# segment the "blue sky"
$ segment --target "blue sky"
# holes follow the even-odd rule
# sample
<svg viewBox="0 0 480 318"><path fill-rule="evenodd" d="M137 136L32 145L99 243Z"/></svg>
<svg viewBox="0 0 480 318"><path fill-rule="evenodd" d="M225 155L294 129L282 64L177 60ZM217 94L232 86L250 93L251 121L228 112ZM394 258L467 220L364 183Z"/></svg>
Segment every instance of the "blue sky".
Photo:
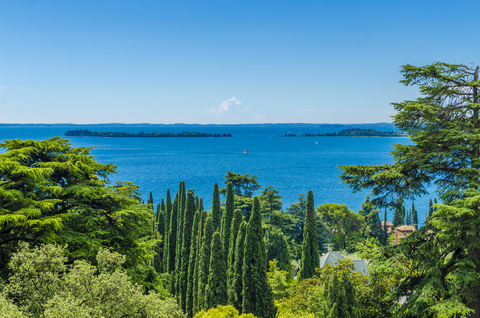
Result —
<svg viewBox="0 0 480 318"><path fill-rule="evenodd" d="M368 123L390 121L394 113L390 103L418 97L416 89L399 85L401 64L425 65L438 61L453 63L479 63L478 16L480 1L356 1L101 1L41 1L5 0L0 3L0 123L202 123L289 123L294 122L317 123Z"/></svg>

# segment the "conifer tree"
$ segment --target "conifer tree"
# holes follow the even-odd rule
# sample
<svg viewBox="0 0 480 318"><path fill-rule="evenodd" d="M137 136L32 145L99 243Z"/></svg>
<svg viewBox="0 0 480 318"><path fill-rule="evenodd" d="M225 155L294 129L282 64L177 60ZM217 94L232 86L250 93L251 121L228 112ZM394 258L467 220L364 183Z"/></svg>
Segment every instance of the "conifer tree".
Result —
<svg viewBox="0 0 480 318"><path fill-rule="evenodd" d="M265 235L266 259L268 263L274 259L276 259L278 268L287 272L290 270L291 266L290 262L291 260L290 252L288 246L288 242L286 237L280 229L276 228L271 228L266 231Z"/></svg>
<svg viewBox="0 0 480 318"><path fill-rule="evenodd" d="M366 216L366 218L365 219L368 231L366 229L366 237L377 238L379 241L382 240L383 235L383 231L380 220L379 215L380 210L374 209Z"/></svg>
<svg viewBox="0 0 480 318"><path fill-rule="evenodd" d="M388 234L387 217L387 210L385 207L384 214L383 232L383 244L385 247L388 243Z"/></svg>
<svg viewBox="0 0 480 318"><path fill-rule="evenodd" d="M201 250L205 224L206 223L207 213L205 210L202 210L200 219L198 225L198 230L196 248L196 255L194 272L193 287L193 312L196 313L200 311L198 294L199 288L199 270Z"/></svg>
<svg viewBox="0 0 480 318"><path fill-rule="evenodd" d="M171 216L172 204L171 200L170 191L171 190L167 189L167 194L166 201L164 218L165 228L165 235L163 244L164 248L163 256L164 272L168 273L168 260L169 240L170 220Z"/></svg>
<svg viewBox="0 0 480 318"><path fill-rule="evenodd" d="M180 286L180 276L182 265L182 259L181 254L183 234L183 226L185 207L186 196L185 189L185 184L182 180L179 185L178 197L177 212L177 225L175 259L174 286L175 285L174 289L176 293L174 293L180 301L180 296L178 292L180 291L179 284Z"/></svg>
<svg viewBox="0 0 480 318"><path fill-rule="evenodd" d="M263 238L262 222L260 208L260 202L255 196L253 210L246 230L245 241L245 245L243 269L243 287L242 291L243 295L242 310L243 313L251 313L257 316L265 318L275 317L276 313L276 309L273 302L273 296L271 288L268 283L267 278L267 267L265 253L265 248Z"/></svg>
<svg viewBox="0 0 480 318"><path fill-rule="evenodd" d="M328 318L357 318L358 316L356 304L355 290L346 272L342 273L341 279L338 279L336 270L328 279L324 291L324 298L326 299L325 316Z"/></svg>
<svg viewBox="0 0 480 318"><path fill-rule="evenodd" d="M230 231L230 237L229 252L227 260L227 286L229 290L231 285L233 282L233 276L235 257L235 247L239 226L242 221L243 217L241 210L235 209Z"/></svg>
<svg viewBox="0 0 480 318"><path fill-rule="evenodd" d="M399 198L401 199L398 199L395 207L393 219L393 227L397 227L403 225L404 223L404 213L405 209L403 203L403 199Z"/></svg>
<svg viewBox="0 0 480 318"><path fill-rule="evenodd" d="M195 196L195 209L198 211L200 203L200 198L197 196Z"/></svg>
<svg viewBox="0 0 480 318"><path fill-rule="evenodd" d="M170 273L174 272L175 268L176 242L177 224L178 198L178 194L174 200L172 207L170 218L169 227L169 232L168 236L169 236L168 242L169 244L168 248L167 261L167 271Z"/></svg>
<svg viewBox="0 0 480 318"><path fill-rule="evenodd" d="M227 270L223 249L223 243L219 232L214 232L211 244L211 251L209 271L208 282L205 292L205 302L207 308L213 308L219 305L227 305L228 298L227 295L227 285L226 268Z"/></svg>
<svg viewBox="0 0 480 318"><path fill-rule="evenodd" d="M240 225L238 230L237 237L235 245L235 258L232 275L233 279L232 283L228 287L228 297L229 303L233 305L239 312L242 312L242 306L243 298L242 294L243 284L243 274L244 252L245 237L247 224L245 221L242 221Z"/></svg>
<svg viewBox="0 0 480 318"><path fill-rule="evenodd" d="M223 232L222 239L224 242L224 249L225 255L228 255L229 250L230 236L230 229L234 211L235 204L234 201L234 195L232 183L228 183L226 193L225 212L223 218Z"/></svg>
<svg viewBox="0 0 480 318"><path fill-rule="evenodd" d="M208 286L209 269L210 265L211 245L212 237L214 232L213 225L213 220L211 217L207 217L205 223L203 236L202 241L202 245L200 253L200 260L198 274L198 291L197 298L199 305L199 310L208 309L205 300L205 294L207 284Z"/></svg>
<svg viewBox="0 0 480 318"><path fill-rule="evenodd" d="M203 200L204 199L200 198L198 211L201 212L204 210Z"/></svg>
<svg viewBox="0 0 480 318"><path fill-rule="evenodd" d="M187 284L186 305L186 309L185 311L188 317L191 317L195 314L194 309L194 286L197 248L198 237L199 225L201 217L201 213L196 210L192 227L192 231L190 251L188 266L188 280ZM188 202L188 196L187 199Z"/></svg>
<svg viewBox="0 0 480 318"><path fill-rule="evenodd" d="M310 189L307 196L306 215L304 230L304 238L302 246L302 255L299 274L300 279L311 278L315 273L315 269L319 267L319 260L318 243L316 221L315 213L314 208L314 200L313 193Z"/></svg>
<svg viewBox="0 0 480 318"><path fill-rule="evenodd" d="M215 182L212 200L212 216L214 228L217 232L220 229L221 219L220 201L218 184L216 183Z"/></svg>
<svg viewBox="0 0 480 318"><path fill-rule="evenodd" d="M411 218L411 224L417 228L419 227L418 220L418 213L416 209L413 201L412 201Z"/></svg>
<svg viewBox="0 0 480 318"><path fill-rule="evenodd" d="M165 207L166 209L164 200L162 197L160 205L160 210L165 212Z"/></svg>
<svg viewBox="0 0 480 318"><path fill-rule="evenodd" d="M194 193L193 190L189 190L187 194L186 204L185 206L182 238L181 259L181 269L179 277L179 287L180 303L181 307L184 312L186 311L186 298L188 282L189 262L191 243L192 245L192 229L196 210Z"/></svg>
<svg viewBox="0 0 480 318"><path fill-rule="evenodd" d="M156 227L158 232L157 233L161 236L162 240L162 242L158 244L155 248L156 256L155 254L154 261L154 267L157 272L164 272L164 268L163 263L164 265L163 257L165 234L164 216L164 212L165 211L161 210L161 205L157 205L157 211L155 219L156 221Z"/></svg>

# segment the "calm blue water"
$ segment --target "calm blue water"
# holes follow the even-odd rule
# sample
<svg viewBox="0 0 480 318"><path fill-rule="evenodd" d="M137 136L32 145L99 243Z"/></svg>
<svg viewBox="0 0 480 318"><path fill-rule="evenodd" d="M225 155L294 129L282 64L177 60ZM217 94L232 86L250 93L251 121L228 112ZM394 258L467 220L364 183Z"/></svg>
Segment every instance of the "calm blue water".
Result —
<svg viewBox="0 0 480 318"><path fill-rule="evenodd" d="M23 140L30 139L44 139L63 135L67 129L88 129L96 131L113 131L144 132L156 131L169 132L194 131L213 133L231 133L233 138L123 138L69 137L74 146L93 147L92 154L102 163L112 163L118 167L118 173L110 177L111 181L131 181L140 187L140 191L146 200L151 190L157 203L165 195L168 188L175 194L179 182L184 180L188 189L193 189L198 196L203 198L205 206L209 209L215 181L222 187L226 171L244 174L257 175L257 179L263 187L272 186L280 192L284 208L297 201L299 194L305 194L310 190L314 192L316 206L326 203L347 204L352 210L358 211L368 192L354 193L338 179L340 165L363 165L392 163L389 152L395 143L405 144L410 142L408 138L322 137L284 137L285 133L320 133L337 131L354 126L335 125L331 126L300 125L230 126L218 126L112 125L89 126L55 125L0 125L0 140L19 138ZM429 197L425 197L415 202L419 215L419 221L423 223ZM373 129L392 130L391 124ZM244 154L244 148L248 148L248 154ZM392 213L388 212L390 221ZM410 205L406 203L407 210Z"/></svg>

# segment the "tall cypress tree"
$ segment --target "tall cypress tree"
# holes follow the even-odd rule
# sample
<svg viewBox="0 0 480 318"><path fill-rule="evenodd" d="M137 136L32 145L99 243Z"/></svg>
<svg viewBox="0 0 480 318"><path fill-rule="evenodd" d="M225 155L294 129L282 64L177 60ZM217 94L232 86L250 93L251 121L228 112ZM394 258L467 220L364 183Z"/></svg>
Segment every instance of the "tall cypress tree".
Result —
<svg viewBox="0 0 480 318"><path fill-rule="evenodd" d="M165 212L165 203L163 198L162 197L160 205L160 209Z"/></svg>
<svg viewBox="0 0 480 318"><path fill-rule="evenodd" d="M247 225L246 221L242 221L239 227L235 247L235 257L233 273L233 281L229 288L228 293L229 301L241 314L243 307L242 309L243 298L242 294L243 286L243 271L245 238Z"/></svg>
<svg viewBox="0 0 480 318"><path fill-rule="evenodd" d="M188 266L188 277L186 299L186 309L185 311L188 317L191 317L195 314L194 309L194 292L195 268L196 262L197 246L199 226L200 221L201 217L201 213L196 210L192 227L192 231L190 251ZM188 202L188 196L187 199Z"/></svg>
<svg viewBox="0 0 480 318"><path fill-rule="evenodd" d="M175 264L174 283L175 287L174 288L175 294L180 301L180 295L179 293L180 289L179 284L180 286L180 275L182 267L182 259L181 254L183 234L183 226L185 207L186 196L185 189L185 184L182 180L179 185L177 211L177 226L176 245L175 256L176 254Z"/></svg>
<svg viewBox="0 0 480 318"><path fill-rule="evenodd" d="M231 223L233 218L234 208L235 207L234 198L233 186L231 182L227 185L226 195L225 212L223 218L223 233L222 237L224 244L224 249L225 255L228 255L229 249L230 237L230 233Z"/></svg>
<svg viewBox="0 0 480 318"><path fill-rule="evenodd" d="M211 245L212 237L214 232L213 225L213 220L211 217L207 217L205 223L203 236L202 241L202 245L200 253L200 260L198 274L198 289L197 298L199 305L199 310L208 309L205 300L205 292L208 282L210 262L211 249Z"/></svg>
<svg viewBox="0 0 480 318"><path fill-rule="evenodd" d="M170 227L170 222L172 206L171 198L169 189L167 189L167 193L165 211L164 217L165 227L164 248L163 258L164 270L166 272L168 272L168 255L169 243L170 233L169 235Z"/></svg>
<svg viewBox="0 0 480 318"><path fill-rule="evenodd" d="M187 194L184 216L182 239L181 258L181 269L179 277L179 289L180 301L181 307L184 312L186 311L186 298L188 282L189 261L191 244L192 244L192 229L196 210L194 193L193 190L189 190Z"/></svg>
<svg viewBox="0 0 480 318"><path fill-rule="evenodd" d="M230 287L233 282L233 277L235 257L235 247L239 226L242 221L243 217L241 210L235 209L230 231L231 233L230 237L229 252L227 260L227 287L230 291Z"/></svg>
<svg viewBox="0 0 480 318"><path fill-rule="evenodd" d="M168 273L170 273L170 292L175 295L176 293L176 281L175 277L176 251L177 246L176 241L177 233L178 225L177 227L178 215L178 192L173 203L171 216L170 221L169 237L168 242L169 244L168 249L168 253L167 257L168 259L167 263L168 267Z"/></svg>
<svg viewBox="0 0 480 318"><path fill-rule="evenodd" d="M400 226L404 224L404 212L403 199L399 198L401 199L398 199L395 207L393 219L393 226L396 227Z"/></svg>
<svg viewBox="0 0 480 318"><path fill-rule="evenodd" d="M164 272L164 265L163 256L165 236L164 212L165 211L161 210L161 205L157 205L156 221L156 225L158 233L161 236L162 240L155 248L156 256L155 254L154 261L154 267L158 273L163 272Z"/></svg>
<svg viewBox="0 0 480 318"><path fill-rule="evenodd" d="M214 228L218 232L220 228L221 219L220 200L218 184L216 183L215 182L212 200L212 216Z"/></svg>
<svg viewBox="0 0 480 318"><path fill-rule="evenodd" d="M273 296L271 288L268 283L267 278L267 267L265 253L265 248L263 238L263 233L259 199L255 196L252 214L247 227L245 239L245 245L243 269L243 287L242 291L243 295L242 310L243 313L252 313L256 316L266 318L275 317L276 313L276 309L273 302Z"/></svg>
<svg viewBox="0 0 480 318"><path fill-rule="evenodd" d="M388 245L388 234L387 217L387 210L385 207L384 213L384 217L383 230L384 234L383 239L383 244L384 246Z"/></svg>
<svg viewBox="0 0 480 318"><path fill-rule="evenodd" d="M213 308L219 305L226 305L228 300L227 293L227 287L226 266L223 248L223 243L219 232L214 232L211 245L211 251L209 271L208 284L205 291L205 302L207 308Z"/></svg>
<svg viewBox="0 0 480 318"><path fill-rule="evenodd" d="M326 308L325 317L330 318L357 318L358 314L356 306L356 301L355 290L346 272L342 273L341 279L338 279L337 272L332 272L334 273L328 277L324 291L324 297L326 300Z"/></svg>
<svg viewBox="0 0 480 318"><path fill-rule="evenodd" d="M198 230L196 248L196 255L194 272L193 285L193 312L196 313L200 311L199 304L198 296L199 284L199 270L201 250L205 224L206 223L207 213L205 210L202 210L200 219L198 225Z"/></svg>
<svg viewBox="0 0 480 318"><path fill-rule="evenodd" d="M412 225L416 227L417 228L419 227L418 220L418 213L415 207L414 202L412 202L412 208L411 213Z"/></svg>
<svg viewBox="0 0 480 318"><path fill-rule="evenodd" d="M203 200L201 197L200 199L198 211L201 212L204 210Z"/></svg>
<svg viewBox="0 0 480 318"><path fill-rule="evenodd" d="M300 279L311 278L315 273L315 269L319 267L319 257L317 232L315 212L314 209L314 198L313 193L310 189L307 196L306 211L306 216L304 228L304 238L302 248L301 268L299 273Z"/></svg>

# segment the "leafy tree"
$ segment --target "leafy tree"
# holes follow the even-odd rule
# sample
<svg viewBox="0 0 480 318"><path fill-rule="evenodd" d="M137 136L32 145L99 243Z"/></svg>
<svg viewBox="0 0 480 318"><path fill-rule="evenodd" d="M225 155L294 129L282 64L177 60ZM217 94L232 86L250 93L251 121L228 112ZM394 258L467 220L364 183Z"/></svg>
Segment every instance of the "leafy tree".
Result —
<svg viewBox="0 0 480 318"><path fill-rule="evenodd" d="M331 230L333 236L332 241L334 244L334 249L339 250L345 249L349 251L354 251L357 243L363 240L363 234L365 226L365 220L361 215L352 211L345 205L332 204L328 203L317 207L317 212L321 214L324 221Z"/></svg>
<svg viewBox="0 0 480 318"><path fill-rule="evenodd" d="M257 190L262 187L256 180L257 176L255 175L251 177L247 174L243 175L234 173L229 171L225 177L226 179L224 182L225 184L232 183L234 194L240 196L248 197L252 197L253 193ZM225 193L227 191L224 189L222 189L222 193Z"/></svg>
<svg viewBox="0 0 480 318"><path fill-rule="evenodd" d="M282 205L281 201L282 197L278 195L279 191L274 189L274 187L270 186L267 187L262 190L262 195L260 196L262 205L262 210L265 210L271 213L275 210L280 210L282 209Z"/></svg>
<svg viewBox="0 0 480 318"><path fill-rule="evenodd" d="M319 267L319 257L317 232L316 223L316 219L314 207L314 201L313 192L309 190L307 197L307 203L305 223L304 241L303 241L301 262L299 274L300 279L310 278L315 274L315 269Z"/></svg>
<svg viewBox="0 0 480 318"><path fill-rule="evenodd" d="M208 284L209 273L211 253L211 247L212 237L214 233L213 224L213 220L211 217L207 217L205 223L204 231L202 241L202 247L200 251L200 260L198 272L198 287L197 300L199 304L199 310L208 309L206 301L206 288Z"/></svg>
<svg viewBox="0 0 480 318"><path fill-rule="evenodd" d="M287 239L280 229L272 228L266 231L265 237L266 257L267 261L273 261L275 258L275 266L278 266L282 271L290 272L292 266L290 262L291 262L291 258Z"/></svg>
<svg viewBox="0 0 480 318"><path fill-rule="evenodd" d="M252 314L243 314L239 315L239 312L232 306L222 306L220 305L215 308L210 308L207 312L203 311L199 312L194 318L255 318L257 317Z"/></svg>
<svg viewBox="0 0 480 318"><path fill-rule="evenodd" d="M213 308L219 305L226 305L228 301L227 290L227 277L226 272L227 266L225 262L223 247L223 243L219 232L214 232L211 245L211 252L209 272L208 283L206 287L205 294L206 300L205 300L207 308Z"/></svg>
<svg viewBox="0 0 480 318"><path fill-rule="evenodd" d="M480 280L470 281L471 277L477 277L480 273L480 239L477 226L480 210L470 203L480 184L480 137L480 116L478 67L472 68L468 65L437 63L421 67L402 65L403 85L418 85L422 96L416 100L393 103L397 113L394 120L397 127L409 134L413 144L407 145L395 145L393 164L365 166L343 166L342 179L356 191L363 189L371 189L375 202L381 205L393 205L395 198L405 198L413 200L416 196L426 194L426 185L435 183L439 197L445 205L441 213L434 212L429 219L435 226L434 232L444 239L439 242L442 252L434 257L440 257L434 268L438 275L429 275L433 267L427 268L425 261L415 272L416 279L410 275L405 278L412 283L408 287L400 289L405 293L418 295L404 305L411 315L427 312L432 315L452 316L465 314L465 304L474 313L471 317L478 317L480 313ZM435 286L440 276L455 284L445 284L446 293L439 292L432 296L430 301L421 298L421 291L426 286ZM434 252L428 242L418 240L416 249L430 254ZM460 206L470 206L468 213L457 212ZM418 271L425 274L424 280L418 279ZM419 234L411 238L426 239ZM421 257L417 252L412 256ZM428 247L430 251L422 249ZM465 287L460 290L458 286Z"/></svg>
<svg viewBox="0 0 480 318"><path fill-rule="evenodd" d="M271 286L273 295L275 300L277 300L287 296L287 291L288 287L287 278L289 274L287 271L280 269L277 265L277 261L278 260L274 259L269 261L269 270L267 273L267 277L269 285Z"/></svg>
<svg viewBox="0 0 480 318"><path fill-rule="evenodd" d="M218 184L216 183L215 182L214 188L212 202L212 216L214 228L215 230L219 230L220 228L221 218L220 201Z"/></svg>
<svg viewBox="0 0 480 318"><path fill-rule="evenodd" d="M273 297L271 289L268 284L266 274L267 270L266 265L265 249L263 239L263 233L259 199L255 197L253 211L246 230L245 241L245 246L243 268L243 294L242 313L252 313L258 316L266 318L271 317L275 317L276 311L273 302Z"/></svg>
<svg viewBox="0 0 480 318"><path fill-rule="evenodd" d="M7 269L6 264L20 242L29 242L36 244L55 242L68 245L68 257L73 258L81 258L93 260L100 247L107 247L128 256L128 261L125 266L131 268L149 261L153 258L153 247L159 240L139 240L143 237L151 235L152 213L142 203L136 187L130 183L119 183L108 187L108 176L116 170L115 165L98 163L90 154L91 148L73 148L69 141L56 137L42 141L34 141L8 140L0 143L0 147L6 151L0 155L0 264L5 277Z"/></svg>
<svg viewBox="0 0 480 318"><path fill-rule="evenodd" d="M232 276L233 276L232 283L228 287L228 297L229 303L233 304L234 307L241 312L242 310L243 297L242 293L243 289L243 269L245 246L245 237L247 225L246 221L242 221L239 227L235 247L235 258Z"/></svg>
<svg viewBox="0 0 480 318"><path fill-rule="evenodd" d="M64 249L56 245L43 245L30 250L27 244L22 244L19 251L14 254L9 265L14 273L9 279L4 291L8 298L12 299L19 310L24 316L35 317L149 317L181 318L182 314L172 298L161 300L164 296L154 293L147 295L142 294L142 288L137 285L133 285L121 266L125 261L125 256L100 249L96 258L96 267L83 260L77 260L71 265L67 265L67 259L64 255Z"/></svg>

